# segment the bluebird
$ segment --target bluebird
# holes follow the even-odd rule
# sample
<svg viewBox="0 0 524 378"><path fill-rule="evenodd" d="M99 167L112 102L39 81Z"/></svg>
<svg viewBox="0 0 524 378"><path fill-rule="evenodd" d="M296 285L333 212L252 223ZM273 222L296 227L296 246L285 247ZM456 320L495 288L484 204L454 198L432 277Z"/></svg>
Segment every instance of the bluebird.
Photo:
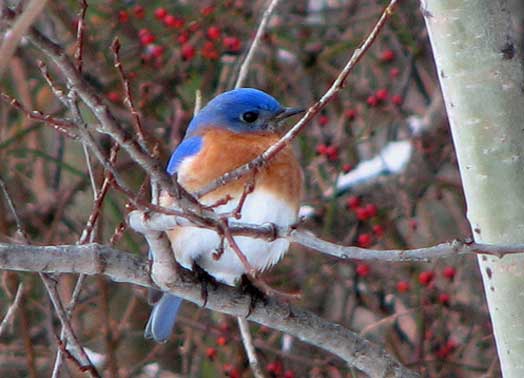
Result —
<svg viewBox="0 0 524 378"><path fill-rule="evenodd" d="M222 93L210 101L191 121L183 140L172 154L167 166L167 172L172 175L176 173L180 184L190 192L196 192L222 175L254 159L277 141L280 136L279 123L288 117L300 113L301 109L283 107L276 99L262 91L250 88L241 88ZM302 188L302 170L291 148L287 146L254 175L254 190L246 198L241 210L239 221L254 224L273 223L280 226L293 225L297 220ZM226 242L221 245L221 238L215 231L196 227L177 227L167 232L177 263L190 270L196 265L220 282L233 286L246 271L244 266L236 254ZM237 235L234 239L252 267L261 272L276 264L289 249L289 242L284 239L269 241ZM171 335L182 299L170 294L164 294L154 307L146 327L145 336L164 343ZM228 213L236 209L248 179L253 180L248 174L205 195L200 199L203 204L210 205L229 197L227 202L215 208L216 213ZM167 193L161 193L160 204L167 207L172 206L173 200ZM222 245L222 255L217 260L215 254Z"/></svg>

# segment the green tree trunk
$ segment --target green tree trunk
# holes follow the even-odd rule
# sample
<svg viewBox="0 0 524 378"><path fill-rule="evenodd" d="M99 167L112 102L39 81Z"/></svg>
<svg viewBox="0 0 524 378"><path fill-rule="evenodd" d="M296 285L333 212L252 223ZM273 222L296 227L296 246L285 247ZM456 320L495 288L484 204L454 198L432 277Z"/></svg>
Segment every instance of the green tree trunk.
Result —
<svg viewBox="0 0 524 378"><path fill-rule="evenodd" d="M524 81L522 57L514 41L511 30L511 19L505 0L427 0L420 3L424 15L431 42L457 154L467 203L467 215L476 241L487 243L524 243ZM524 254L503 257L502 259L481 255L478 260L482 275L502 370L504 377L524 378Z"/></svg>

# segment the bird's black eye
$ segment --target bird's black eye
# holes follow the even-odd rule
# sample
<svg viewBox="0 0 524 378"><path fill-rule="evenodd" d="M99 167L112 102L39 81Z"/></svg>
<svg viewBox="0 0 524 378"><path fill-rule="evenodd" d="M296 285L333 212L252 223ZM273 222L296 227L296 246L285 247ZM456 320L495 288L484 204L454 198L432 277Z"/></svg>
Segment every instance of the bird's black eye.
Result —
<svg viewBox="0 0 524 378"><path fill-rule="evenodd" d="M241 117L243 121L248 122L246 123L251 123L255 122L258 118L259 115L258 112L253 111L250 111L243 113Z"/></svg>

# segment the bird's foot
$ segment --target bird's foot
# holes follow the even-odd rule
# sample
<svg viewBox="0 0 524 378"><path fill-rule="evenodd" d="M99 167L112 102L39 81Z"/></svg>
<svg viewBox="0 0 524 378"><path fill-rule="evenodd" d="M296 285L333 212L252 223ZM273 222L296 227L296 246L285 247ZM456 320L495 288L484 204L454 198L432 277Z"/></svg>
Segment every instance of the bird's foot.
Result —
<svg viewBox="0 0 524 378"><path fill-rule="evenodd" d="M268 301L268 297L265 292L258 287L245 273L241 277L240 289L242 293L250 296L250 302L248 312L246 318L250 316L252 312L255 308L258 301L260 301L265 305Z"/></svg>
<svg viewBox="0 0 524 378"><path fill-rule="evenodd" d="M194 274L195 279L201 284L201 298L203 299L203 303L202 307L206 306L208 298L208 285L211 284L215 290L219 286L215 278L210 275L196 263L193 263L192 269Z"/></svg>
<svg viewBox="0 0 524 378"><path fill-rule="evenodd" d="M178 263L176 265L176 272L178 276L182 281L183 282L194 282L195 280L195 273L191 270L187 269Z"/></svg>

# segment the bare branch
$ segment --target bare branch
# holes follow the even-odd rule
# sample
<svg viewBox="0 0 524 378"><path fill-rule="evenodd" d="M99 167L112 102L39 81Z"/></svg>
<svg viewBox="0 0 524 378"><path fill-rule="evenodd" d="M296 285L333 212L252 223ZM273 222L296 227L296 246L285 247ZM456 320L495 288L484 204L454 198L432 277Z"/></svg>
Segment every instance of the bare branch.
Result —
<svg viewBox="0 0 524 378"><path fill-rule="evenodd" d="M314 345L334 354L343 359L350 365L373 377L391 377L416 378L418 374L405 368L382 348L370 342L342 326L328 322L310 312L295 307L270 297L266 305L257 304L250 315L250 320L292 335L305 342ZM54 273L80 273L89 275L103 274L118 282L125 282L147 287L159 288L152 281L149 275L147 261L141 257L98 244L51 246L38 246L7 244L0 243L0 269ZM251 298L232 287L220 284L208 297L206 307L212 310L229 314L238 317L246 315ZM171 281L164 284L161 288L194 303L202 304L200 285L186 283L179 277L172 277Z"/></svg>
<svg viewBox="0 0 524 378"><path fill-rule="evenodd" d="M15 298L13 302L9 307L4 318L0 324L0 337L4 334L7 328L12 322L14 320L14 316L20 304L22 298L23 290L23 283L20 283L16 292Z"/></svg>
<svg viewBox="0 0 524 378"><path fill-rule="evenodd" d="M265 378L257 358L256 353L250 331L249 324L246 319L242 317L238 317L237 319L242 340L248 359L251 369L255 378Z"/></svg>
<svg viewBox="0 0 524 378"><path fill-rule="evenodd" d="M14 108L24 113L27 118L30 119L43 122L49 124L56 130L66 135L72 139L78 139L78 136L76 132L76 125L73 123L66 120L53 117L49 115L46 115L38 111L31 111L26 109L19 101L4 93L0 93L1 98L10 105Z"/></svg>
<svg viewBox="0 0 524 378"><path fill-rule="evenodd" d="M144 151L149 151L146 144L145 133L141 122L140 115L136 109L133 99L130 87L130 83L120 59L120 48L121 46L118 37L113 40L111 47L114 57L114 65L117 69L119 73L122 83L124 91L124 103L128 108L132 115L137 133L138 141Z"/></svg>
<svg viewBox="0 0 524 378"><path fill-rule="evenodd" d="M270 1L267 7L264 12L262 19L259 24L256 34L243 62L240 68L236 83L235 84L235 88L243 87L242 86L247 76L249 67L259 43L266 29L269 19L275 8L279 2L279 0L268 0Z"/></svg>
<svg viewBox="0 0 524 378"><path fill-rule="evenodd" d="M510 254L523 253L524 245L499 245L481 244L469 241L455 240L428 247L404 250L400 249L386 250L375 250L362 248L354 246L344 246L321 239L310 232L299 230L293 227L280 227L269 223L261 225L250 224L238 222L228 222L228 228L231 235L240 236L247 236L272 241L278 238L283 238L324 254L343 259L370 260L376 260L394 262L420 261L425 262L435 259L459 255L474 254L487 254L500 257ZM136 231L142 233L150 231L160 232L177 227L200 227L215 228L213 219L209 219L208 223L196 224L184 217L155 213L145 215L139 211L134 211L129 214L128 223Z"/></svg>

